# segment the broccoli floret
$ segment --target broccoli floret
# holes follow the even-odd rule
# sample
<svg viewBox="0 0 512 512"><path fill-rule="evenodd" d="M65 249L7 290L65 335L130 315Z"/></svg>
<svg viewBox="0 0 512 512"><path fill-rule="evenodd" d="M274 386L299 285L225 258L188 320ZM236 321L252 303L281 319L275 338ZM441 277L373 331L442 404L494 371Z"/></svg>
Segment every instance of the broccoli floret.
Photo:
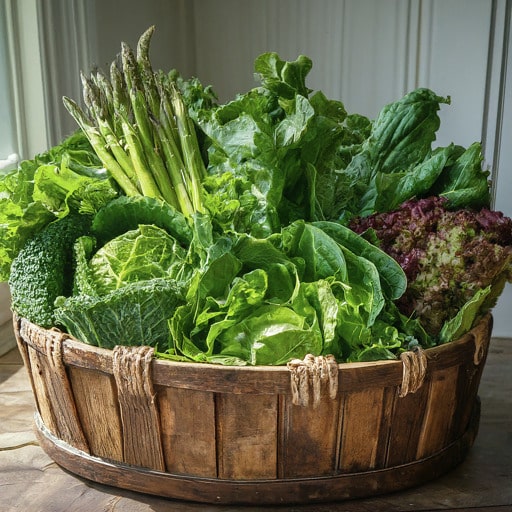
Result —
<svg viewBox="0 0 512 512"><path fill-rule="evenodd" d="M55 299L59 296L66 296L71 293L73 280L73 245L76 238L89 232L91 220L88 216L82 216L68 215L62 219L51 223L27 242L12 263L9 279L12 301L12 310L30 321L43 327L55 326L54 307Z"/></svg>

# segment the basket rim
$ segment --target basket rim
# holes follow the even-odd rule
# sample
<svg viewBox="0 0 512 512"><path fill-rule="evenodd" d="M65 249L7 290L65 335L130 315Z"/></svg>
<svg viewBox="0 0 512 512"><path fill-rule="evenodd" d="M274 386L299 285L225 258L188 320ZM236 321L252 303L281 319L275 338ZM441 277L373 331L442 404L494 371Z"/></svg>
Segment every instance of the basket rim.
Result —
<svg viewBox="0 0 512 512"><path fill-rule="evenodd" d="M225 391L233 393L280 394L288 394L290 385L290 372L287 366L230 366L208 363L174 361L154 358L151 364L152 378L155 385L171 386L209 391ZM109 374L113 374L113 350L89 345L56 328L46 329L34 324L28 320L14 315L13 320L16 337L19 343L23 343L44 354L48 339L58 340L62 345L62 353L63 363L67 366L84 368ZM403 365L401 359L364 362L338 363L338 372L341 390L357 390L380 386L384 383L388 386L398 386L402 383ZM478 340L490 339L493 321L492 313L487 313L472 329L455 341L423 350L430 368L442 369L474 360L481 344Z"/></svg>

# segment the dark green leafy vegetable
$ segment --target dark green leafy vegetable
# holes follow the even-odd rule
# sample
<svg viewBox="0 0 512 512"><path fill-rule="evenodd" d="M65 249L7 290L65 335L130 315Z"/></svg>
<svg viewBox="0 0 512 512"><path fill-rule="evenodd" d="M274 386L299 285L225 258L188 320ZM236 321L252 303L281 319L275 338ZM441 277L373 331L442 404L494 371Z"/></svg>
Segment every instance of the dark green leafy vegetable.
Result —
<svg viewBox="0 0 512 512"><path fill-rule="evenodd" d="M161 349L166 349L169 343L169 330L167 324L181 298L181 291L173 281L161 278L156 278L143 281L129 283L123 287L101 296L77 295L68 298L60 297L56 300L55 318L57 324L65 327L69 333L86 343L100 347L112 349L116 345L140 345L157 346Z"/></svg>
<svg viewBox="0 0 512 512"><path fill-rule="evenodd" d="M186 250L181 247L174 238L156 226L142 224L135 230L129 231L109 241L94 254L89 261L90 274L94 280L94 287L99 295L105 294L133 282L167 277L178 280L183 268L183 262L186 256Z"/></svg>
<svg viewBox="0 0 512 512"><path fill-rule="evenodd" d="M195 79L185 80L176 71L155 73L148 58L152 27L139 40L136 53L123 43L120 60L113 62L108 79L101 71L82 77L85 111L67 98L64 102L81 127L79 135L0 182L0 201L7 206L0 214L0 225L7 235L0 245L0 261L4 272L23 244L50 222L57 227L72 215L93 215L92 232L64 243L75 265L58 284L61 294L49 308L55 322L83 341L110 348L117 344L147 344L157 347L157 357L224 364L277 365L308 354L333 354L339 362L390 359L417 345L427 347L461 336L493 304L511 275L512 221L489 210L488 172L482 169L481 145L433 147L439 123L438 109L450 101L427 89L417 89L383 108L375 120L347 112L343 104L307 87L306 80L313 63L305 55L287 63L274 52L257 57L254 68L262 84L221 106L212 90ZM60 260L44 269L48 275L60 266Z"/></svg>
<svg viewBox="0 0 512 512"><path fill-rule="evenodd" d="M198 124L208 137L208 175L203 185L209 193L205 198L206 205L220 229L251 233L262 238L280 230L282 226L299 219L314 220L337 217L340 213L338 205L340 195L344 193L345 182L339 179L338 169L345 167L369 133L370 121L359 115L348 115L341 102L327 99L320 91L308 98L310 90L305 86L305 79L311 67L311 61L302 55L294 62L281 61L275 53L262 54L256 61L255 69L262 81L262 87L254 89L226 104L199 111L196 115Z"/></svg>
<svg viewBox="0 0 512 512"><path fill-rule="evenodd" d="M174 348L158 356L182 360L209 361L226 364L282 364L292 357L303 357L307 352L333 354L340 360L355 359L364 348L365 357L376 358L384 353L392 358L409 343L409 334L401 333L397 329L406 323L397 311L395 317L384 309L386 302L380 283L379 271L370 259L356 254L317 226L298 221L267 238L259 238L246 234L234 234L227 239L217 238L211 246L210 257L202 257L188 286L186 303L178 307L170 322ZM380 267L392 259L376 247ZM383 335L377 347L372 345L375 335Z"/></svg>
<svg viewBox="0 0 512 512"><path fill-rule="evenodd" d="M12 264L9 280L12 299L12 307L18 314L43 327L50 327L56 325L54 313L54 303L57 297L71 294L71 280L73 273L73 244L76 238L86 233L90 226L90 217L83 216L67 216L63 219L49 225L30 239L16 257Z"/></svg>
<svg viewBox="0 0 512 512"><path fill-rule="evenodd" d="M476 143L467 149L452 144L443 148L431 148L439 123L438 111L441 103L449 103L449 98L442 98L429 90L420 88L411 92L398 101L384 107L372 125L370 134L356 150L351 153L352 157L348 164L339 168L336 183L340 183L340 193L336 194L338 211L332 211L325 217L330 220L343 219L347 220L352 216L365 216L375 212L391 211L408 199L438 194L448 198L450 208L475 207L489 206L490 200L487 171L482 170L481 144Z"/></svg>
<svg viewBox="0 0 512 512"><path fill-rule="evenodd" d="M481 144L475 142L459 155L453 164L447 166L432 188L430 193L444 197L448 200L447 204L450 209L469 208L473 208L477 209L490 207L490 190L488 180L489 172L482 169L483 158Z"/></svg>
<svg viewBox="0 0 512 512"><path fill-rule="evenodd" d="M128 231L135 229L141 224L152 224L163 229L176 238L183 247L187 247L192 238L192 231L190 225L182 214L167 203L155 198L140 196L131 197L127 196L120 196L110 202L97 212L93 220L92 231L98 239L100 245Z"/></svg>
<svg viewBox="0 0 512 512"><path fill-rule="evenodd" d="M384 291L389 299L394 300L400 298L406 290L407 284L407 279L405 273L397 262L378 247L372 244L357 234L352 230L339 223L324 221L312 223L321 229L340 244L343 245L356 254L364 257L373 263L377 268L379 272L379 277Z"/></svg>

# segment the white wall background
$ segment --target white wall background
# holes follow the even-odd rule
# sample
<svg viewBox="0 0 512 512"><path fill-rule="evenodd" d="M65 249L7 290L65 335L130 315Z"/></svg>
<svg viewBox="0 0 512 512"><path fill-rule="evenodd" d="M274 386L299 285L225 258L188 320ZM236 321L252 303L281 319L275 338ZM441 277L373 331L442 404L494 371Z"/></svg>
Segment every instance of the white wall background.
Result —
<svg viewBox="0 0 512 512"><path fill-rule="evenodd" d="M61 104L61 95L80 98L78 75L80 69L87 71L96 65L106 68L119 50L121 40L135 46L139 35L150 25L156 25L151 54L154 66L164 69L178 68L185 76L197 75L203 83L212 85L223 102L256 85L253 75L253 60L262 52L275 51L284 59L294 59L301 53L313 59L313 69L309 76L308 86L343 102L348 111L374 117L383 106L417 87L429 87L441 96L451 95L452 105L442 107L438 143L444 146L452 141L465 146L481 140L485 150L485 163L492 171L495 207L512 217L512 148L510 142L512 138L512 53L510 32L511 0L144 0L19 0L19 4L37 7L47 122L45 127L48 145L54 144L76 126ZM495 336L512 336L512 293L509 285L495 311Z"/></svg>

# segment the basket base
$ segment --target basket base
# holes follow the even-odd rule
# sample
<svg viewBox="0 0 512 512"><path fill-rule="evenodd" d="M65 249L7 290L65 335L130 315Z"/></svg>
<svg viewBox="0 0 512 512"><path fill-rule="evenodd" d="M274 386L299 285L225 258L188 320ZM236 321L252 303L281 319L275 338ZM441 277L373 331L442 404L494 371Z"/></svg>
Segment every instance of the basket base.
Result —
<svg viewBox="0 0 512 512"><path fill-rule="evenodd" d="M213 504L269 505L330 502L369 497L407 489L422 484L439 477L460 464L465 458L477 435L480 416L480 403L477 397L468 428L462 437L431 456L406 464L389 468L353 473L342 473L325 477L266 480L246 480L238 481L196 477L155 471L106 460L86 454L57 438L47 429L37 412L35 416L36 434L41 447L57 464L78 476L105 485L166 498Z"/></svg>

